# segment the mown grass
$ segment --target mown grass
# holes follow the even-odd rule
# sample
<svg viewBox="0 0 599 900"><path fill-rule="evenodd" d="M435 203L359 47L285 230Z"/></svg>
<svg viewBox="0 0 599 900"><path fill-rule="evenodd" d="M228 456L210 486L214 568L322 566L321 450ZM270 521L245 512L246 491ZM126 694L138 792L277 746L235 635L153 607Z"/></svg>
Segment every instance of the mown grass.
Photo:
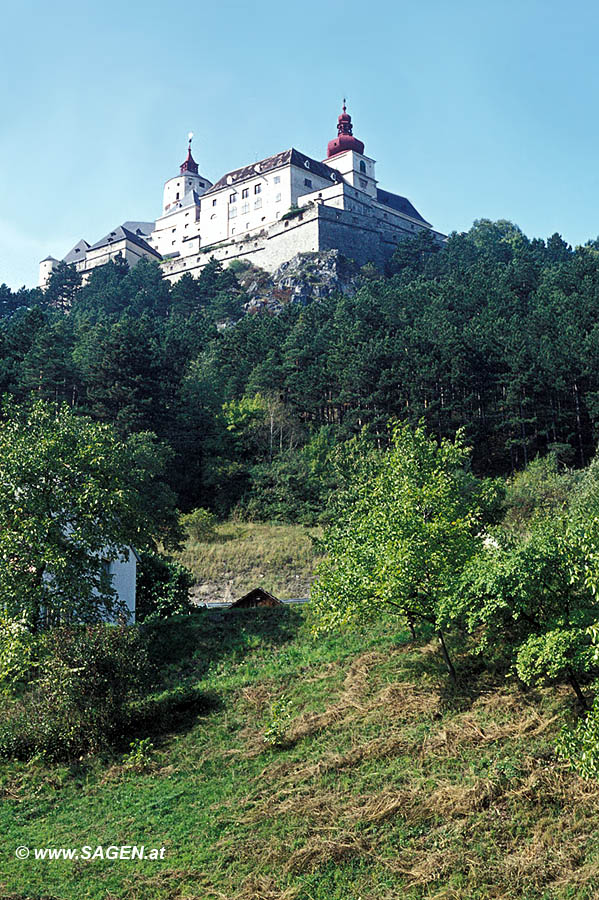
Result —
<svg viewBox="0 0 599 900"><path fill-rule="evenodd" d="M195 594L197 600L232 600L259 586L284 599L309 596L315 566L318 560L312 538L320 533L318 529L309 529L301 525L227 522L216 527L216 538L208 542L188 538L183 549L177 556L178 560L191 570L197 582Z"/></svg>
<svg viewBox="0 0 599 900"><path fill-rule="evenodd" d="M3 764L0 784L3 843L0 859L0 895L27 898L45 896L68 900L393 900L519 898L531 900L592 900L599 892L599 785L572 776L553 754L553 739L564 718L574 714L568 692L557 687L523 693L499 670L490 674L457 655L463 682L455 689L448 684L435 644L413 644L387 620L350 635L313 639L304 625L306 608L197 613L190 625L166 626L162 649L170 661L165 682L195 684L215 699L211 710L160 741L144 771L129 770L116 758L80 760L70 766ZM14 857L15 847L137 844L167 848L164 861L21 862ZM284 696L291 701L292 720L281 749L268 748L263 739L273 700Z"/></svg>

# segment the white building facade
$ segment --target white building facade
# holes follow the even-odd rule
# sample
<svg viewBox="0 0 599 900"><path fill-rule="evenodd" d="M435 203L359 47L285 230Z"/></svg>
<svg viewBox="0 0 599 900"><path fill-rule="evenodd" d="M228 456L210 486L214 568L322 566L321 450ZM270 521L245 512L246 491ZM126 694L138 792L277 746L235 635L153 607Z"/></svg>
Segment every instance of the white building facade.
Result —
<svg viewBox="0 0 599 900"><path fill-rule="evenodd" d="M165 182L161 214L155 223L127 222L93 246L81 240L63 260L87 275L92 268L120 255L132 266L143 257L160 260L164 277L176 282L186 271L196 276L213 256L225 263L242 258L270 272L299 252L335 249L362 265L370 261L381 268L400 240L427 229L441 242L445 238L424 219L407 198L378 188L375 160L365 154L363 142L356 138L344 103L337 125L337 137L328 143L326 159L318 161L293 148L225 174L214 183L200 173L191 151L191 135L186 158L178 174ZM40 264L40 285L45 286L58 261L50 256Z"/></svg>

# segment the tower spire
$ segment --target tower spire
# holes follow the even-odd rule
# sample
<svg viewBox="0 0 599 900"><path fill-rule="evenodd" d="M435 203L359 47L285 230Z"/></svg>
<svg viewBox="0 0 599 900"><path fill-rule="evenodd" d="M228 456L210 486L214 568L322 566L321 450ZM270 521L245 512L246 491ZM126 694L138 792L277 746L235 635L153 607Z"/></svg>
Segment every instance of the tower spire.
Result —
<svg viewBox="0 0 599 900"><path fill-rule="evenodd" d="M188 152L186 160L183 163L180 168L181 174L189 173L198 175L198 165L193 158L191 150L191 145L193 138L193 132L189 132L188 137Z"/></svg>

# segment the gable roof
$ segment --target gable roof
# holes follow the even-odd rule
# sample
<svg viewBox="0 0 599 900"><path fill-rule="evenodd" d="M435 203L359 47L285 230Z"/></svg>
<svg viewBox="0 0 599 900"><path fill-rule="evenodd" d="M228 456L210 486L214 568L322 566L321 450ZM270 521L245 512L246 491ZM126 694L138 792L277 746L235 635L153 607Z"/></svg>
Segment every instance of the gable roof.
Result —
<svg viewBox="0 0 599 900"><path fill-rule="evenodd" d="M160 258L160 254L144 240L123 225L116 228L93 245L89 249L94 250L119 242L123 240L127 240L135 244L155 256Z"/></svg>
<svg viewBox="0 0 599 900"><path fill-rule="evenodd" d="M343 182L343 176L335 169L323 163L309 157L293 148L287 150L253 164L228 172L217 181L203 196L244 181L290 164L304 169L333 182Z"/></svg>
<svg viewBox="0 0 599 900"><path fill-rule="evenodd" d="M153 231L155 226L155 222L126 221L122 226L123 228L136 234L141 237L148 237Z"/></svg>
<svg viewBox="0 0 599 900"><path fill-rule="evenodd" d="M377 188L377 201L382 204L394 210L410 217L430 226L430 224L424 219L407 198Z"/></svg>
<svg viewBox="0 0 599 900"><path fill-rule="evenodd" d="M274 607L283 605L281 601L263 588L258 587L252 590L234 602L230 608L253 608L261 606L270 607Z"/></svg>
<svg viewBox="0 0 599 900"><path fill-rule="evenodd" d="M71 264L85 258L86 253L90 246L88 242L82 239L62 258L64 263Z"/></svg>

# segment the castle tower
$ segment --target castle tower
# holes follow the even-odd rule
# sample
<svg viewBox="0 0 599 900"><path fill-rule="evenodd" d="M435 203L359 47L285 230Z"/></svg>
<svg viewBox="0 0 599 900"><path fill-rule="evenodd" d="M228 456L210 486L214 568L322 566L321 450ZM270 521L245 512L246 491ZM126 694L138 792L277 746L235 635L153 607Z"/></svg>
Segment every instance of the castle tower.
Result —
<svg viewBox="0 0 599 900"><path fill-rule="evenodd" d="M193 158L191 148L193 134L190 132L187 157L180 167L180 174L168 180L165 184L163 198L163 215L194 202L193 192L199 197L212 186L211 182L199 173L198 165Z"/></svg>
<svg viewBox="0 0 599 900"><path fill-rule="evenodd" d="M353 135L353 127L351 117L347 112L345 99L343 99L342 113L338 116L337 131L337 137L329 141L327 148L327 157L324 161L329 166L335 168L356 188L366 193L373 198L377 197L377 182L375 176L375 160L366 156L364 152L364 143Z"/></svg>
<svg viewBox="0 0 599 900"><path fill-rule="evenodd" d="M47 286L53 271L58 266L59 261L50 255L39 263L39 286L44 290Z"/></svg>

